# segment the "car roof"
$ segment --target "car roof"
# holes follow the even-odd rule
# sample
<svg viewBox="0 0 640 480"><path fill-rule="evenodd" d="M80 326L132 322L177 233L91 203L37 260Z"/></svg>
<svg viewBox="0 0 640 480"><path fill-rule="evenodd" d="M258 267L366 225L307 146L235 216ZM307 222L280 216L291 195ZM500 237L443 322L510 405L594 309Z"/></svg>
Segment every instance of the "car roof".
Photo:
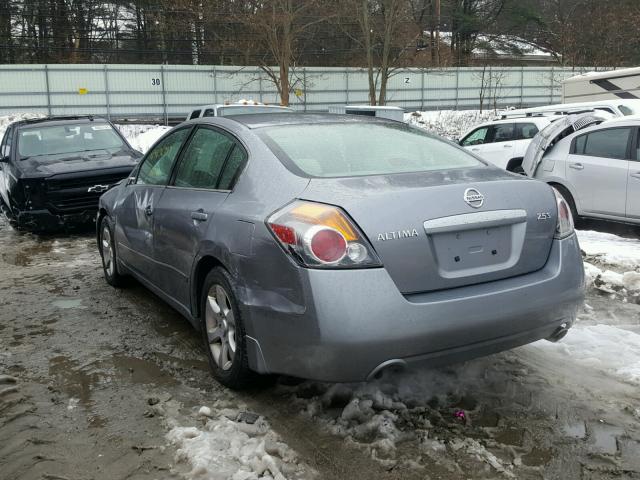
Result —
<svg viewBox="0 0 640 480"><path fill-rule="evenodd" d="M640 126L640 115L631 115L629 116L621 117L617 117L604 121L599 125L608 125L615 124L619 126Z"/></svg>
<svg viewBox="0 0 640 480"><path fill-rule="evenodd" d="M280 113L276 115L267 113L259 113L255 114L230 115L221 118L241 124L251 129L276 126L291 125L345 123L370 123L394 125L403 124L397 121L377 117L358 115L323 113ZM187 121L187 123L203 123L218 124L220 120L216 120L216 117L203 117Z"/></svg>

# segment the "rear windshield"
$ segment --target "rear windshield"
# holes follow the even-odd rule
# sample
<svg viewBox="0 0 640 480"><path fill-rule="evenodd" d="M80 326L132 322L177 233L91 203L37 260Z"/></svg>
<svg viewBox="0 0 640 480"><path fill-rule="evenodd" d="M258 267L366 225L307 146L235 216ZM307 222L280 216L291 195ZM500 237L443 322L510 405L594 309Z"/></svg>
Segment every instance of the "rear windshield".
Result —
<svg viewBox="0 0 640 480"><path fill-rule="evenodd" d="M19 130L18 141L18 150L21 157L26 158L43 155L75 153L84 151L105 150L116 151L124 146L122 139L109 124L101 123L84 123L82 124L71 124L23 128Z"/></svg>
<svg viewBox="0 0 640 480"><path fill-rule="evenodd" d="M427 133L400 123L396 124L351 123L329 124L284 125L259 129L259 134L277 156L286 163L288 162L308 176L319 177L341 177L426 171L479 166L483 164L460 148L451 145Z"/></svg>

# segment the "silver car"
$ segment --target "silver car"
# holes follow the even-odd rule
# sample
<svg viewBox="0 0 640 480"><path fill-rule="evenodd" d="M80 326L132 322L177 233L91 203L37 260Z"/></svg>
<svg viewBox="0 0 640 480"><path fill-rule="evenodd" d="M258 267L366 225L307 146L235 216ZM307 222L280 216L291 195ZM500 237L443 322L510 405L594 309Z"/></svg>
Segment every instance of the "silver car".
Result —
<svg viewBox="0 0 640 480"><path fill-rule="evenodd" d="M326 381L361 381L375 376L385 369L419 363L435 365L492 353L544 338L560 339L571 325L583 297L584 272L568 206L548 185L489 165L457 146L402 123L368 117L327 114L279 114L197 119L183 123L166 134L148 152L130 178L103 195L96 226L106 281L117 287L129 273L170 304L200 329L214 377L229 387L241 387L251 381L254 372L283 374Z"/></svg>
<svg viewBox="0 0 640 480"><path fill-rule="evenodd" d="M556 188L568 203L575 218L586 217L636 224L640 224L640 149L639 138L640 119L631 117L624 117L606 121L598 114L570 115L552 124L535 137L524 158L523 167L528 175L547 182Z"/></svg>

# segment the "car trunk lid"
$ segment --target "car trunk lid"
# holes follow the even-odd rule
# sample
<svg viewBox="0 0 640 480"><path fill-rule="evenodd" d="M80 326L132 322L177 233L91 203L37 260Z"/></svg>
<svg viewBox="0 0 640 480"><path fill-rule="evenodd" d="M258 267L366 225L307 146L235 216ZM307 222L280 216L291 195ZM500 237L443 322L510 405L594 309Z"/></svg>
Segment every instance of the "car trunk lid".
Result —
<svg viewBox="0 0 640 480"><path fill-rule="evenodd" d="M533 177L544 155L557 141L574 132L587 127L600 123L605 120L604 116L592 113L587 113L583 114L576 114L564 116L547 126L534 137L527 148L522 164L522 168L528 176Z"/></svg>
<svg viewBox="0 0 640 480"><path fill-rule="evenodd" d="M546 184L487 167L481 168L419 173L311 180L300 198L340 206L349 214L370 240L385 267L402 293L406 294L452 288L524 274L542 268L546 262L554 235L557 217L554 195Z"/></svg>

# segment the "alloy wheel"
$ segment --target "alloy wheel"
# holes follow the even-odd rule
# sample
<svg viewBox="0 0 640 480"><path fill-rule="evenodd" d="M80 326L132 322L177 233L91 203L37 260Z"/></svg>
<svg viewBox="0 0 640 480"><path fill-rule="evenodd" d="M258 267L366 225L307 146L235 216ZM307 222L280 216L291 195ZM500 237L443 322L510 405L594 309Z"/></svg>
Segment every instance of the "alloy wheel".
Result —
<svg viewBox="0 0 640 480"><path fill-rule="evenodd" d="M236 327L233 309L232 309L228 294L222 286L218 284L213 284L210 289L207 296L205 317L208 343L213 359L218 367L223 370L228 370L232 367L236 349Z"/></svg>
<svg viewBox="0 0 640 480"><path fill-rule="evenodd" d="M111 235L110 231L107 225L105 224L102 229L101 241L102 251L102 256L105 269L109 275L109 276L113 276L114 272L114 266L112 248Z"/></svg>

